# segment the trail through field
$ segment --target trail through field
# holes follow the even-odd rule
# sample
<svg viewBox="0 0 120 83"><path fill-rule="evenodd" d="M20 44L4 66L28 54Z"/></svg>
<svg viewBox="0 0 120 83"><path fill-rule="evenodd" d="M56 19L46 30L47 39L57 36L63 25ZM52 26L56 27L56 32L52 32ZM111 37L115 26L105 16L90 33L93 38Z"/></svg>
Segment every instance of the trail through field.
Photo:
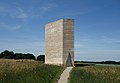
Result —
<svg viewBox="0 0 120 83"><path fill-rule="evenodd" d="M59 78L58 83L67 83L68 82L69 74L73 67L67 67L63 72L61 75L60 80Z"/></svg>

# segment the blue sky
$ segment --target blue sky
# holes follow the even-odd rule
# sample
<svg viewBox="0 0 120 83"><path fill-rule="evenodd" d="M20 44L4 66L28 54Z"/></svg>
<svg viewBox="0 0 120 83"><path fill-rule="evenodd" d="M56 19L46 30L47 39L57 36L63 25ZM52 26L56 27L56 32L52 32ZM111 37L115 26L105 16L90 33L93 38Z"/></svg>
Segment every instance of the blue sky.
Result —
<svg viewBox="0 0 120 83"><path fill-rule="evenodd" d="M92 60L96 61L107 60L114 60L119 61L120 59L120 1L118 0L0 0L0 51L9 50L16 52L28 53L32 53L35 55L44 54L44 49L45 44L44 37L44 26L46 23L54 21L63 18L74 18L75 20L75 60Z"/></svg>

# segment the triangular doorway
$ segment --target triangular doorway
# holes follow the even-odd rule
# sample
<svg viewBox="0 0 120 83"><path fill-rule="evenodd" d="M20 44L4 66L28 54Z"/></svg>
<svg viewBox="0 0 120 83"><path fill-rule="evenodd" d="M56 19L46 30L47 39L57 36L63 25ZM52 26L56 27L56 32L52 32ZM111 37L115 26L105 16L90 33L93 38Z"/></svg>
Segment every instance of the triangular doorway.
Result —
<svg viewBox="0 0 120 83"><path fill-rule="evenodd" d="M71 67L72 66L71 55L69 52L66 63L66 67Z"/></svg>

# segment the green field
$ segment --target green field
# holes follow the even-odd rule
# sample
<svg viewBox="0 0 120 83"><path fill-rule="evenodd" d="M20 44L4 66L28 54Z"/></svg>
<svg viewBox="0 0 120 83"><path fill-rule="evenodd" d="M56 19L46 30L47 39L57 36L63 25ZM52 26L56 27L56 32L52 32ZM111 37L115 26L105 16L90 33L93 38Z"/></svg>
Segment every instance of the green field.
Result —
<svg viewBox="0 0 120 83"><path fill-rule="evenodd" d="M116 67L104 66L90 66L86 67L77 67L73 68L73 69L70 74L69 83L120 83L120 67Z"/></svg>
<svg viewBox="0 0 120 83"><path fill-rule="evenodd" d="M57 83L58 78L59 80L60 75L64 69L63 67L51 65L46 65L40 62L31 60L0 60L0 83Z"/></svg>

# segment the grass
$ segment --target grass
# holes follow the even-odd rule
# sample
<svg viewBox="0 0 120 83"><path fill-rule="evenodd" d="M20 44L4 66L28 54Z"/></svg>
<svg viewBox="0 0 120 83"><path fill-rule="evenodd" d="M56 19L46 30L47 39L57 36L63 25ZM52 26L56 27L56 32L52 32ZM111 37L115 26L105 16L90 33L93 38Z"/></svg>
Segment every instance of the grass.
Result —
<svg viewBox="0 0 120 83"><path fill-rule="evenodd" d="M114 67L100 66L91 66L87 67L77 67L73 68L73 69L70 74L69 83L120 83L120 67Z"/></svg>
<svg viewBox="0 0 120 83"><path fill-rule="evenodd" d="M51 65L46 65L40 62L31 60L0 60L0 83L57 83L58 78L59 80L60 75L64 69L63 67Z"/></svg>

